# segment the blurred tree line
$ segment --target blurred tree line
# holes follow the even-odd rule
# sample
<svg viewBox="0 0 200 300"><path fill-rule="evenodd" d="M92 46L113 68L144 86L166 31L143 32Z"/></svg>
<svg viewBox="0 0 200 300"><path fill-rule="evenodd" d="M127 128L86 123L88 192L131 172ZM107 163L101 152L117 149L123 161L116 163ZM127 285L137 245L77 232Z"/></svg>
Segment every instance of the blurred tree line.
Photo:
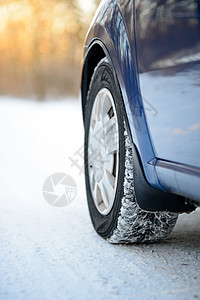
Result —
<svg viewBox="0 0 200 300"><path fill-rule="evenodd" d="M79 91L80 79L80 68L83 51L83 44L88 27L94 11L86 12L80 9L78 0L0 0L0 94L7 94L19 97L28 97L33 96L38 99L53 98L59 98L68 95L77 95ZM96 0L94 3L94 9L100 1Z"/></svg>

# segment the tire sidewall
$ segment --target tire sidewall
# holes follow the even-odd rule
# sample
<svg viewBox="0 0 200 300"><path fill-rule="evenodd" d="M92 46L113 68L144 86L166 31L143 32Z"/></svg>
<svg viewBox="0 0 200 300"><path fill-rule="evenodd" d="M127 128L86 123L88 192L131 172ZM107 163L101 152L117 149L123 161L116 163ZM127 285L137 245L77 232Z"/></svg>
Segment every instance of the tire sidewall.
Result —
<svg viewBox="0 0 200 300"><path fill-rule="evenodd" d="M90 214L94 227L98 234L105 238L109 238L112 234L114 230L117 226L117 221L120 213L121 203L124 193L123 187L125 167L125 149L124 126L124 113L123 102L121 94L118 83L112 70L110 66L107 62L103 61L98 66L95 70L91 81L87 99L85 114L85 136L84 151L85 173L85 180L87 196L88 205ZM112 95L114 101L117 117L118 122L119 138L119 152L118 179L115 197L113 206L110 212L106 215L102 215L97 209L94 202L90 186L89 172L88 167L88 145L90 124L90 120L93 106L95 98L99 91L104 88L107 88Z"/></svg>

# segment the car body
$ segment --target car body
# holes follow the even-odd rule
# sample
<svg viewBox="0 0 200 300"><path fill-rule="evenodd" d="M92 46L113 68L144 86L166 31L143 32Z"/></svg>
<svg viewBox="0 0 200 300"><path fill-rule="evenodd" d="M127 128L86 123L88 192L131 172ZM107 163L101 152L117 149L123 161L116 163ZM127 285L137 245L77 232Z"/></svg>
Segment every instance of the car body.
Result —
<svg viewBox="0 0 200 300"><path fill-rule="evenodd" d="M200 0L179 1L155 0L103 0L100 4L89 29L84 48L84 58L81 89L82 97L83 118L85 114L87 94L94 69L100 60L106 56L113 69L120 87L128 123L133 143L136 149L143 178L149 186L158 191L162 191L178 196L186 206L182 207L173 199L167 203L163 203L163 209L180 212L187 211L187 205L200 206L200 200ZM138 203L141 208L154 211L162 207L161 200L154 195L147 204L139 195Z"/></svg>

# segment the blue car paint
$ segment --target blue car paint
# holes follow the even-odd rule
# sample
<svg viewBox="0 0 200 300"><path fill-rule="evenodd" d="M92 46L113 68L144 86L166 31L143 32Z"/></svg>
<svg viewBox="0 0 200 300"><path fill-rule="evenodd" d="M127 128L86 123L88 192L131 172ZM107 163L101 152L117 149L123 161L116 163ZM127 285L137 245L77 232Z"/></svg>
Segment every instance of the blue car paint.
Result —
<svg viewBox="0 0 200 300"><path fill-rule="evenodd" d="M153 186L162 190L162 188L157 178L155 171L155 166L148 163L148 162L153 160L155 156L149 135L144 114L144 111L139 89L138 80L137 67L135 64L135 52L133 56L132 51L136 51L135 47L131 48L127 32L122 13L117 4L116 1L102 1L100 6L95 16L87 37L85 45L85 58L93 45L100 42L115 71L119 82L128 118L133 139L139 153L147 181Z"/></svg>
<svg viewBox="0 0 200 300"><path fill-rule="evenodd" d="M197 182L193 180L194 190L193 196L187 192L191 182L191 174L184 174L184 187L182 191L181 187L181 180L177 180L180 174L172 168L161 168L159 164L159 157L152 133L148 128L146 120L150 121L149 114L152 118L159 113L148 96L141 98L145 92L144 83L142 76L146 73L141 74L141 64L137 65L137 56L135 36L135 30L133 24L135 24L134 16L135 12L134 1L117 1L112 0L108 1L102 1L92 23L86 40L85 49L85 60L94 43L100 43L110 61L116 73L121 89L133 139L139 154L147 181L154 187L163 190L175 192L192 198L197 199L196 195L198 187L198 178L196 177ZM140 89L140 80L141 82L142 93Z"/></svg>
<svg viewBox="0 0 200 300"><path fill-rule="evenodd" d="M154 146L155 154L158 161L156 164L156 170L161 184L169 191L181 194L187 197L200 200L200 0L182 0L170 2L157 0L145 0L137 2L136 9L136 34L137 40L139 76L142 94L144 98L148 100L158 113L154 116L145 110L149 130Z"/></svg>

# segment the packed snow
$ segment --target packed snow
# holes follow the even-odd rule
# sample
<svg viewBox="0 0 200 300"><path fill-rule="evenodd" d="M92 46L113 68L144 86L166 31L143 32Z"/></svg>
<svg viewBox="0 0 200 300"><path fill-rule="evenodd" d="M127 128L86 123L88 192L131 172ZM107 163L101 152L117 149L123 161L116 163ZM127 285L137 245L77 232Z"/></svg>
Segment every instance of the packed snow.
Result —
<svg viewBox="0 0 200 300"><path fill-rule="evenodd" d="M1 139L0 156L0 203L1 207L0 214L0 299L4 300L23 299L27 300L76 299L190 299L200 297L200 211L198 210L189 215L180 216L175 229L168 239L160 243L140 245L112 245L105 241L96 234L90 221L86 200L83 171L83 128L80 102L76 99L65 99L58 101L35 102L31 100L23 100L1 97L0 102L0 135ZM56 207L50 204L44 199L42 191L45 180L50 176L57 173L64 173L71 176L76 183L77 191L74 201L69 205L62 207Z"/></svg>

